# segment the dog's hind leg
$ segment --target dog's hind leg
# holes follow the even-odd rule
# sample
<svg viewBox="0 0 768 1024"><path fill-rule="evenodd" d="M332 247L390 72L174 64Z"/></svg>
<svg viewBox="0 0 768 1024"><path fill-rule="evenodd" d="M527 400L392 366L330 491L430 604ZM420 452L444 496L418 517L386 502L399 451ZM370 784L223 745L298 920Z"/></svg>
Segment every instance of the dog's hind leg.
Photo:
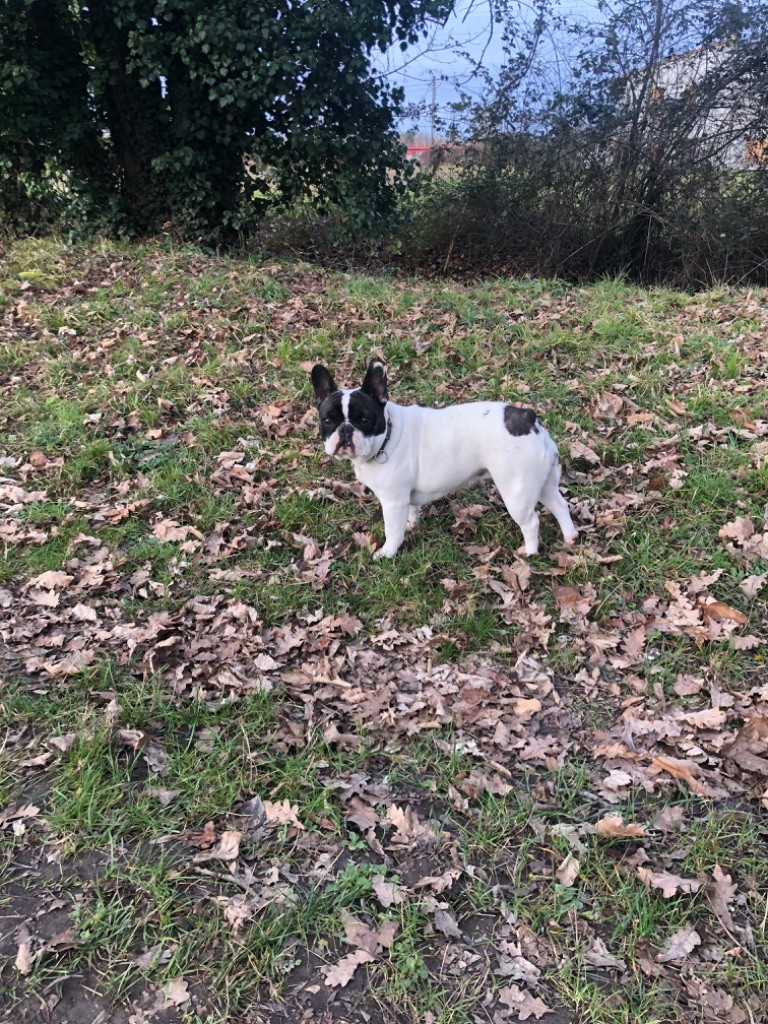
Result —
<svg viewBox="0 0 768 1024"><path fill-rule="evenodd" d="M559 464L555 462L545 482L540 495L540 501L555 517L561 529L566 544L572 544L578 536L578 531L574 525L571 517L569 508L559 489L559 483L561 470Z"/></svg>
<svg viewBox="0 0 768 1024"><path fill-rule="evenodd" d="M500 480L494 476L493 478L508 511L511 517L520 528L523 534L525 555L535 555L538 551L539 517L535 509L536 499L529 494L521 494L518 488L513 488L509 482Z"/></svg>

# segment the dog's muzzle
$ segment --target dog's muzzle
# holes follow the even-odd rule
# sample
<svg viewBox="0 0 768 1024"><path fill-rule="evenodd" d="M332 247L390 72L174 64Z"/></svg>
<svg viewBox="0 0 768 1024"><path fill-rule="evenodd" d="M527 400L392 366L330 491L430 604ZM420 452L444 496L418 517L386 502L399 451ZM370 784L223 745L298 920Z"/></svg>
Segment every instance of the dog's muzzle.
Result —
<svg viewBox="0 0 768 1024"><path fill-rule="evenodd" d="M341 449L346 448L353 449L353 437L354 429L350 423L343 423L338 430L339 443L336 450L337 454Z"/></svg>

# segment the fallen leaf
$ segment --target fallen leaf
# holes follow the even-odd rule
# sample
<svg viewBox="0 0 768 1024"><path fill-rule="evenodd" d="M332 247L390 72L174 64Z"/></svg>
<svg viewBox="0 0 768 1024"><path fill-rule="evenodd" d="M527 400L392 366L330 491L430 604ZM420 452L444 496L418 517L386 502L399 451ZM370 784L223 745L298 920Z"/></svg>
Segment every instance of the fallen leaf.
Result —
<svg viewBox="0 0 768 1024"><path fill-rule="evenodd" d="M403 892L400 886L393 882L388 882L383 875L376 875L371 878L371 885L381 905L386 909L393 905L399 905L403 903L404 899Z"/></svg>
<svg viewBox="0 0 768 1024"><path fill-rule="evenodd" d="M583 459L588 463L595 466L599 465L601 461L600 457L589 447L579 440L575 440L569 444L569 453L572 459Z"/></svg>
<svg viewBox="0 0 768 1024"><path fill-rule="evenodd" d="M431 844L436 841L436 837L432 829L427 825L421 823L415 811L411 807L402 808L393 804L388 807L386 812L387 820L396 827L395 839L400 843L406 844L419 843Z"/></svg>
<svg viewBox="0 0 768 1024"><path fill-rule="evenodd" d="M159 541L166 543L171 543L184 541L190 534L202 541L206 540L204 534L190 525L181 526L177 521L168 519L156 522L153 526L152 533Z"/></svg>
<svg viewBox="0 0 768 1024"><path fill-rule="evenodd" d="M454 917L448 911L438 908L435 912L434 919L436 928L448 938L460 939L463 936Z"/></svg>
<svg viewBox="0 0 768 1024"><path fill-rule="evenodd" d="M32 967L33 959L31 951L32 947L32 939L26 924L22 924L17 931L17 940L18 948L15 960L15 966L19 973L25 976L29 974Z"/></svg>
<svg viewBox="0 0 768 1024"><path fill-rule="evenodd" d="M165 789L157 787L148 787L145 791L147 795L158 799L162 806L167 806L171 803L173 799L179 795L181 791Z"/></svg>
<svg viewBox="0 0 768 1024"><path fill-rule="evenodd" d="M699 768L695 763L664 756L654 756L651 763L654 767L686 782L693 792L701 796L708 797L713 795L712 789L704 783L700 782L695 776L693 771Z"/></svg>
<svg viewBox="0 0 768 1024"><path fill-rule="evenodd" d="M286 824L301 830L305 830L305 826L300 821L298 817L298 806L290 803L287 799L280 801L274 802L267 800L263 800L263 805L266 816L265 826L273 828Z"/></svg>
<svg viewBox="0 0 768 1024"><path fill-rule="evenodd" d="M634 824L630 824L624 825L622 816L606 816L598 821L595 825L595 830L598 834L606 837L625 838L636 838L646 836L646 830L641 826Z"/></svg>
<svg viewBox="0 0 768 1024"><path fill-rule="evenodd" d="M201 862L213 859L218 859L228 863L236 860L239 855L239 849L242 832L235 830L228 830L223 832L217 844L209 850L198 853L193 858L195 862Z"/></svg>
<svg viewBox="0 0 768 1024"><path fill-rule="evenodd" d="M664 871L656 872L641 866L637 868L637 877L650 888L656 888L660 889L663 897L667 899L675 896L678 892L689 893L695 893L701 888L703 883L699 879L686 878Z"/></svg>
<svg viewBox="0 0 768 1024"><path fill-rule="evenodd" d="M29 587L33 587L42 588L48 590L53 590L65 588L74 578L74 577L62 571L52 570L43 573L29 580Z"/></svg>
<svg viewBox="0 0 768 1024"><path fill-rule="evenodd" d="M718 532L718 536L723 539L730 539L742 544L751 538L755 531L751 520L747 517L738 517L738 518L722 527Z"/></svg>
<svg viewBox="0 0 768 1024"><path fill-rule="evenodd" d="M162 990L162 1010L174 1006L180 1006L190 1000L190 994L188 990L188 983L182 978L176 978L163 985Z"/></svg>
<svg viewBox="0 0 768 1024"><path fill-rule="evenodd" d="M430 888L434 893L438 894L451 887L456 880L462 875L462 868L456 868L448 868L440 876L425 875L413 885L413 889L424 888Z"/></svg>
<svg viewBox="0 0 768 1024"><path fill-rule="evenodd" d="M553 1011L540 999L523 990L516 986L503 987L499 992L499 1001L508 1007L516 1016L519 1020L524 1021L531 1017L538 1019Z"/></svg>
<svg viewBox="0 0 768 1024"><path fill-rule="evenodd" d="M254 660L254 666L258 671L265 672L270 672L280 668L280 664L270 656L263 653L256 656Z"/></svg>
<svg viewBox="0 0 768 1024"><path fill-rule="evenodd" d="M215 841L215 829L213 821L208 821L205 825L202 830L188 832L186 838L188 843L193 846L200 849L205 849L211 847Z"/></svg>
<svg viewBox="0 0 768 1024"><path fill-rule="evenodd" d="M679 806L668 806L661 809L654 818L651 824L653 828L665 833L673 831L681 827L684 817L684 809Z"/></svg>
<svg viewBox="0 0 768 1024"><path fill-rule="evenodd" d="M740 582L739 586L748 597L755 597L765 584L768 579L768 575L764 574L750 575Z"/></svg>
<svg viewBox="0 0 768 1024"><path fill-rule="evenodd" d="M701 691L704 685L704 679L701 677L695 677L690 675L680 674L677 678L673 688L676 695L682 697L696 695Z"/></svg>
<svg viewBox="0 0 768 1024"><path fill-rule="evenodd" d="M556 870L556 875L560 883L563 887L567 888L572 886L579 873L580 866L579 862L572 854L568 854Z"/></svg>
<svg viewBox="0 0 768 1024"><path fill-rule="evenodd" d="M623 791L633 784L633 777L626 772L618 769L613 769L609 773L601 782L599 787L601 795L610 803L618 803L624 795Z"/></svg>
<svg viewBox="0 0 768 1024"><path fill-rule="evenodd" d="M349 802L346 815L346 820L350 821L365 831L380 824L378 815L374 808L357 797L352 797Z"/></svg>
<svg viewBox="0 0 768 1024"><path fill-rule="evenodd" d="M379 929L375 930L348 912L342 912L342 921L346 938L349 943L367 951L375 957L382 949L390 947L398 928L397 922L388 920L383 922Z"/></svg>
<svg viewBox="0 0 768 1024"><path fill-rule="evenodd" d="M669 963L683 960L702 940L698 932L692 926L687 926L672 935L668 941L664 952L657 955L655 960L659 963Z"/></svg>
<svg viewBox="0 0 768 1024"><path fill-rule="evenodd" d="M599 937L595 937L585 955L585 962L591 966L598 968L615 969L625 972L627 968L625 961L613 956Z"/></svg>
<svg viewBox="0 0 768 1024"><path fill-rule="evenodd" d="M714 601L699 606L705 619L713 620L718 622L725 621L732 621L744 625L748 620L748 616L742 612L722 602Z"/></svg>
<svg viewBox="0 0 768 1024"><path fill-rule="evenodd" d="M360 965L371 962L376 958L364 949L358 949L341 959L338 963L331 967L320 968L325 977L324 984L329 987L345 987L353 977L355 972Z"/></svg>
<svg viewBox="0 0 768 1024"><path fill-rule="evenodd" d="M712 877L705 890L710 905L723 926L729 931L733 931L734 924L729 905L737 893L737 886L731 882L731 875L725 875L719 864L716 864L712 873Z"/></svg>
<svg viewBox="0 0 768 1024"><path fill-rule="evenodd" d="M739 766L748 771L754 771L764 775L768 775L768 718L756 713L746 717L744 723L733 739L723 746L722 751L723 755L735 761Z"/></svg>
<svg viewBox="0 0 768 1024"><path fill-rule="evenodd" d="M41 951L61 951L76 948L82 944L82 940L78 938L73 927L69 927L55 934L45 941Z"/></svg>

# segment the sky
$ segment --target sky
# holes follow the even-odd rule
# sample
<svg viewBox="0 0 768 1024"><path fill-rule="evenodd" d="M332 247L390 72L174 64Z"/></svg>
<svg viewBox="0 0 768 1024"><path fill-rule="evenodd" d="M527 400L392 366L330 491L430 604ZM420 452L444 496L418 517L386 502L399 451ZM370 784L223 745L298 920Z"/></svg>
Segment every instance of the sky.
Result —
<svg viewBox="0 0 768 1024"><path fill-rule="evenodd" d="M487 88L483 80L472 75L472 63L459 52L464 50L475 60L480 60L490 72L497 72L504 62L504 51L501 38L501 26L492 26L489 0L458 0L454 13L444 26L434 28L428 39L402 53L396 46L377 62L387 70L388 77L404 88L407 104L424 104L425 109L417 119L409 118L402 126L404 130L412 127L426 135L430 134L430 108L434 78L437 114L441 119L450 120L451 103L459 99L459 88L481 101ZM592 20L598 17L597 0L560 0L558 9L569 16ZM519 8L521 18L531 20L533 16L530 5L521 1ZM554 40L543 45L550 45L554 57Z"/></svg>
<svg viewBox="0 0 768 1024"><path fill-rule="evenodd" d="M455 12L444 27L436 26L427 39L403 53L396 47L392 48L381 62L386 69L390 79L405 90L406 104L423 104L430 107L434 77L437 114L445 118L450 116L450 103L458 99L459 93L454 82L458 82L464 90L481 100L485 86L478 80L473 78L471 62L459 54L461 50L468 51L475 60L482 56L486 66L496 71L504 58L497 25L491 33L490 9L487 0L458 0ZM409 119L407 124L426 134L430 132L430 116L428 108L417 120Z"/></svg>

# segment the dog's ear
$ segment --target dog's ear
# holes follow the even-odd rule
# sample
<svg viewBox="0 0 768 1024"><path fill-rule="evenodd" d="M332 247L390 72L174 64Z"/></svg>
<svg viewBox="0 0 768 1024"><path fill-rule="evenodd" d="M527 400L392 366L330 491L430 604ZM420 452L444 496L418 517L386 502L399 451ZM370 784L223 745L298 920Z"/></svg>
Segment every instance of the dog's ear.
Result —
<svg viewBox="0 0 768 1024"><path fill-rule="evenodd" d="M315 399L315 404L318 408L327 397L332 393L338 390L329 371L323 366L318 364L313 367L311 374L311 379L314 391Z"/></svg>
<svg viewBox="0 0 768 1024"><path fill-rule="evenodd" d="M386 405L388 400L387 383L387 376L385 367L380 362L372 361L369 366L361 386L361 391L371 396L382 405Z"/></svg>

